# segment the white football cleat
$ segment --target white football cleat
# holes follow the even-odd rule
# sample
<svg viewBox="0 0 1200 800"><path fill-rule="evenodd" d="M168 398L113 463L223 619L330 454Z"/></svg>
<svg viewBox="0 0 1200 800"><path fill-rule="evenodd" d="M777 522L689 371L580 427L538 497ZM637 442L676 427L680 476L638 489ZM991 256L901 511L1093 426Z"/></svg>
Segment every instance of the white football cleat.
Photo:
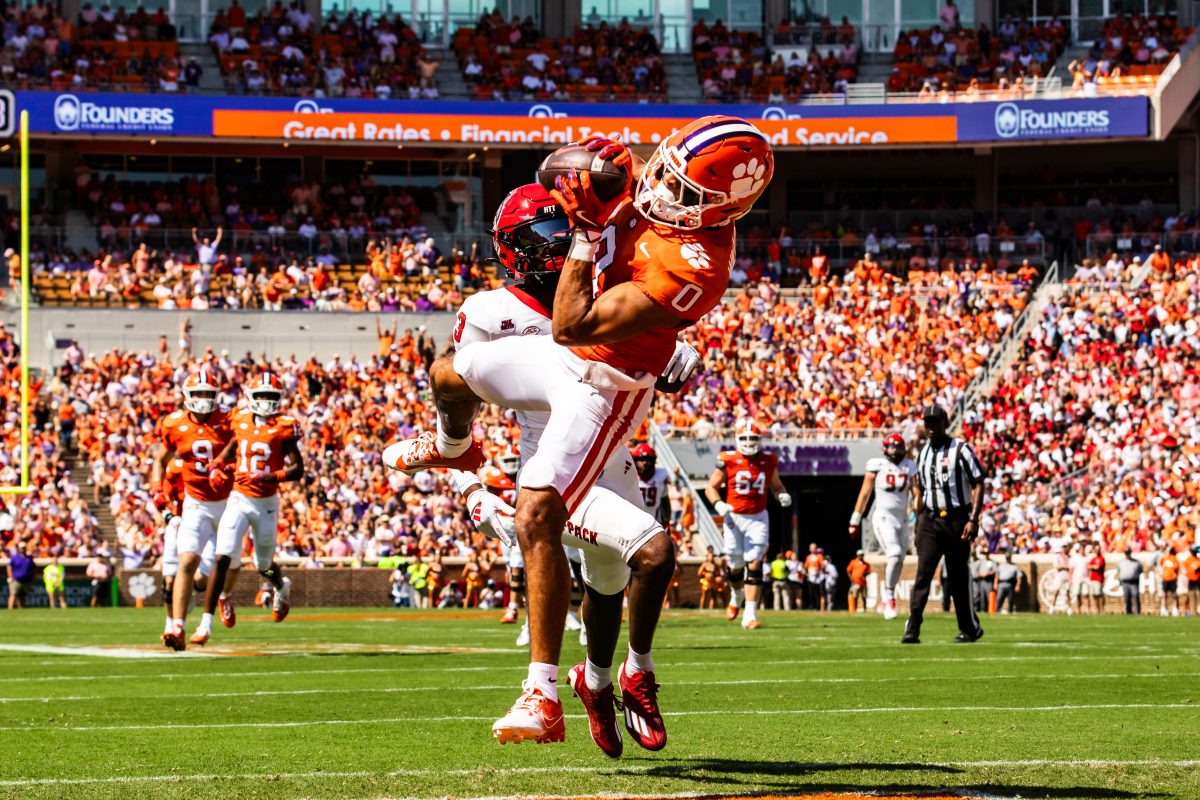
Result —
<svg viewBox="0 0 1200 800"><path fill-rule="evenodd" d="M579 634L579 641L580 645L586 647L588 639L586 627L581 627Z"/></svg>
<svg viewBox="0 0 1200 800"><path fill-rule="evenodd" d="M893 620L899 615L897 614L895 600L884 601L882 610L882 614L885 620Z"/></svg>
<svg viewBox="0 0 1200 800"><path fill-rule="evenodd" d="M493 736L502 744L533 741L539 744L544 743L563 742L565 738L565 727L562 704L559 700L546 698L540 689L526 683L520 696L507 714L492 725Z"/></svg>
<svg viewBox="0 0 1200 800"><path fill-rule="evenodd" d="M526 620L521 629L516 641L516 646L521 647L529 646L531 640L528 620Z"/></svg>
<svg viewBox="0 0 1200 800"><path fill-rule="evenodd" d="M290 604L289 606L291 581L289 577L283 577L281 589L273 593L272 604L272 617L275 622L282 622L287 616L290 610Z"/></svg>
<svg viewBox="0 0 1200 800"><path fill-rule="evenodd" d="M582 626L577 614L574 610L568 610L565 622L564 629L568 631L576 631L581 630Z"/></svg>

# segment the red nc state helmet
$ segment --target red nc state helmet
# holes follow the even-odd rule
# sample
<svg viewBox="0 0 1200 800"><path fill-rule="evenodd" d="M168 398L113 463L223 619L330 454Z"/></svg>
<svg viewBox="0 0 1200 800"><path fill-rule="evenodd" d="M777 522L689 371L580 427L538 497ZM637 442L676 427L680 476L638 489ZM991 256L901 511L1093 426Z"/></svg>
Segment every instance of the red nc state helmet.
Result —
<svg viewBox="0 0 1200 800"><path fill-rule="evenodd" d="M540 184L532 183L517 188L506 197L497 210L490 233L492 237L497 259L516 280L554 281L563 267L570 244L570 222L565 212Z"/></svg>
<svg viewBox="0 0 1200 800"><path fill-rule="evenodd" d="M884 439L883 448L884 453L887 458L894 463L898 463L903 459L906 449L906 445L902 436L898 433L891 433Z"/></svg>

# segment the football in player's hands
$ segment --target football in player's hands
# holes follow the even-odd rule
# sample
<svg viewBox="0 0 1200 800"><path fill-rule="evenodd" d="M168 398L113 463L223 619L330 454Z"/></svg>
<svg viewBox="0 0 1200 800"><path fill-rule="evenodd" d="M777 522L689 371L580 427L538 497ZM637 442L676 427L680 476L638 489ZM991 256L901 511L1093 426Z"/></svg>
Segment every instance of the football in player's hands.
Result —
<svg viewBox="0 0 1200 800"><path fill-rule="evenodd" d="M228 488L232 480L227 472L218 467L212 467L209 474L209 482L214 490L221 492Z"/></svg>
<svg viewBox="0 0 1200 800"><path fill-rule="evenodd" d="M566 179L572 171L581 178L586 175L592 192L597 200L607 203L628 193L632 185L632 175L629 168L631 158L627 147L619 145L614 149L609 147L618 143L589 136L583 143L567 145L553 152L544 159L537 172L538 182L552 194L558 187L558 178ZM599 141L605 142L595 150L589 149Z"/></svg>

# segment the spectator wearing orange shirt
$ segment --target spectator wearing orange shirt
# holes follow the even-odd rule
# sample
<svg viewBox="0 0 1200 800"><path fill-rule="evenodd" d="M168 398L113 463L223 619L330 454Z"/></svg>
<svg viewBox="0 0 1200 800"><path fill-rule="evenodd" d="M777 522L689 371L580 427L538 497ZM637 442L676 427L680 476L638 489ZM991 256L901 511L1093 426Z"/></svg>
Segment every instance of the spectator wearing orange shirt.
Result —
<svg viewBox="0 0 1200 800"><path fill-rule="evenodd" d="M1171 268L1171 258L1163 249L1162 245L1156 245L1153 252L1149 258L1149 265L1153 269L1156 277L1163 278Z"/></svg>
<svg viewBox="0 0 1200 800"><path fill-rule="evenodd" d="M866 578L873 570L864 559L864 550L858 550L855 556L846 567L847 575L850 581L848 600L850 613L866 613Z"/></svg>
<svg viewBox="0 0 1200 800"><path fill-rule="evenodd" d="M1172 550L1166 549L1160 559L1158 565L1158 570L1161 582L1160 616L1179 616L1180 611L1179 594L1178 596L1180 561Z"/></svg>
<svg viewBox="0 0 1200 800"><path fill-rule="evenodd" d="M808 609L817 609L821 607L824 560L823 551L814 543L809 545L809 552L804 562L804 568L806 575L805 591Z"/></svg>
<svg viewBox="0 0 1200 800"><path fill-rule="evenodd" d="M1200 545L1186 552L1180 566L1187 583L1187 594L1185 598L1185 604L1184 613L1194 615L1200 612Z"/></svg>

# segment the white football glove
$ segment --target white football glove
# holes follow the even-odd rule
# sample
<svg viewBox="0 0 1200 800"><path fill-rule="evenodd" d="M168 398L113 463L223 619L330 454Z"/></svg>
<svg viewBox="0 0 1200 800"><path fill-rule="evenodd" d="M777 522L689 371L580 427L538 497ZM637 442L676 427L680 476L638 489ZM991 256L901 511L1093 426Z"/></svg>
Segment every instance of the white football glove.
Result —
<svg viewBox="0 0 1200 800"><path fill-rule="evenodd" d="M515 528L515 509L498 496L481 488L471 493L466 501L471 514L471 518L477 529L486 536L500 540L507 547L514 547L517 540Z"/></svg>
<svg viewBox="0 0 1200 800"><path fill-rule="evenodd" d="M725 516L732 512L732 507L729 503L719 500L714 503L714 509L719 516Z"/></svg>
<svg viewBox="0 0 1200 800"><path fill-rule="evenodd" d="M780 506L784 508L789 508L792 504L792 498L790 494L786 492L782 492L777 495L777 500Z"/></svg>
<svg viewBox="0 0 1200 800"><path fill-rule="evenodd" d="M673 384L682 384L687 382L692 376L700 362L700 355L697 350L687 343L681 340L676 340L674 354L660 376L667 382Z"/></svg>

